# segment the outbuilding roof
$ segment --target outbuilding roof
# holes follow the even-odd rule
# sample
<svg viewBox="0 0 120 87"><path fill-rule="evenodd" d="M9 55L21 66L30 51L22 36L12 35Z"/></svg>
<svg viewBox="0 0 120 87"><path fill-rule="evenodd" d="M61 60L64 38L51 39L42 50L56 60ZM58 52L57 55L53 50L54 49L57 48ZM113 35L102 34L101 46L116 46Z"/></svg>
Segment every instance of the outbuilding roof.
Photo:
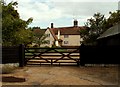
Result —
<svg viewBox="0 0 120 87"><path fill-rule="evenodd" d="M114 36L112 35L120 34L120 23L117 24L112 27L108 29L102 34L101 33L100 37L96 38L98 39L105 38L109 36Z"/></svg>

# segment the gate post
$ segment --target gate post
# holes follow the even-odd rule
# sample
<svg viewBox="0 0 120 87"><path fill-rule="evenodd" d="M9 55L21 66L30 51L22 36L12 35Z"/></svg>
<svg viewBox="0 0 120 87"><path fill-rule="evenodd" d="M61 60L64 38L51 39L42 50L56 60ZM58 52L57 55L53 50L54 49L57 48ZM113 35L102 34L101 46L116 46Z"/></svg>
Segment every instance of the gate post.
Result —
<svg viewBox="0 0 120 87"><path fill-rule="evenodd" d="M81 44L80 49L80 64L81 66L85 66L85 59L84 55L86 55L85 52L85 45L83 44Z"/></svg>
<svg viewBox="0 0 120 87"><path fill-rule="evenodd" d="M19 67L23 67L25 64L25 55L24 46L25 45L21 44L19 46Z"/></svg>

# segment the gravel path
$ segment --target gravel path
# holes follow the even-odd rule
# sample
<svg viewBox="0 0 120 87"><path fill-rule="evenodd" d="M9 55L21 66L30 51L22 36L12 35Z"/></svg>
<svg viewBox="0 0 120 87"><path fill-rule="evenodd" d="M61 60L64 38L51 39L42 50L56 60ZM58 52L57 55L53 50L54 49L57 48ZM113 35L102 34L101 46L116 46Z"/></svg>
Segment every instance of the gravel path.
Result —
<svg viewBox="0 0 120 87"><path fill-rule="evenodd" d="M19 69L17 69L14 73L10 74L4 74L1 76L12 76L21 78L25 78L26 81L24 82L2 82L2 85L117 85L118 83L118 67L113 66L111 67L101 67L97 66L91 67L84 67L68 66L29 66Z"/></svg>

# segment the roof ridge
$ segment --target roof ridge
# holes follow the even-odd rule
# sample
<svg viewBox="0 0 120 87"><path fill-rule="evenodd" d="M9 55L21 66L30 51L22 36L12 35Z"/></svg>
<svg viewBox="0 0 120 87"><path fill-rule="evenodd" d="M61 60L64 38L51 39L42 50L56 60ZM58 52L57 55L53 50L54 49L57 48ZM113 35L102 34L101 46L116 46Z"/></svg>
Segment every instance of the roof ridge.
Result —
<svg viewBox="0 0 120 87"><path fill-rule="evenodd" d="M75 26L71 26L67 27L57 27L52 29L64 28L79 28L84 27L86 26L81 26L73 27Z"/></svg>

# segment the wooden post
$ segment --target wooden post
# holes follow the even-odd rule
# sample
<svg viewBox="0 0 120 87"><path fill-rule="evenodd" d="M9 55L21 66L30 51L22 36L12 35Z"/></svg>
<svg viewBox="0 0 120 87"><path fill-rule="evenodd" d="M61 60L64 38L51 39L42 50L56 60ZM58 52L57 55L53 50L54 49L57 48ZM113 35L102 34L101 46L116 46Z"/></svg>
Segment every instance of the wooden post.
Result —
<svg viewBox="0 0 120 87"><path fill-rule="evenodd" d="M51 58L51 65L53 65L53 62Z"/></svg>
<svg viewBox="0 0 120 87"><path fill-rule="evenodd" d="M25 55L24 46L25 45L21 44L19 46L19 67L23 67L25 64Z"/></svg>
<svg viewBox="0 0 120 87"><path fill-rule="evenodd" d="M80 51L80 64L81 66L85 66L85 58L84 60L85 57L83 56L87 54L84 53L85 49L84 46L85 48L84 44L81 44L80 49L79 53Z"/></svg>
<svg viewBox="0 0 120 87"><path fill-rule="evenodd" d="M80 61L78 59L77 61L77 66L79 66L80 65Z"/></svg>

